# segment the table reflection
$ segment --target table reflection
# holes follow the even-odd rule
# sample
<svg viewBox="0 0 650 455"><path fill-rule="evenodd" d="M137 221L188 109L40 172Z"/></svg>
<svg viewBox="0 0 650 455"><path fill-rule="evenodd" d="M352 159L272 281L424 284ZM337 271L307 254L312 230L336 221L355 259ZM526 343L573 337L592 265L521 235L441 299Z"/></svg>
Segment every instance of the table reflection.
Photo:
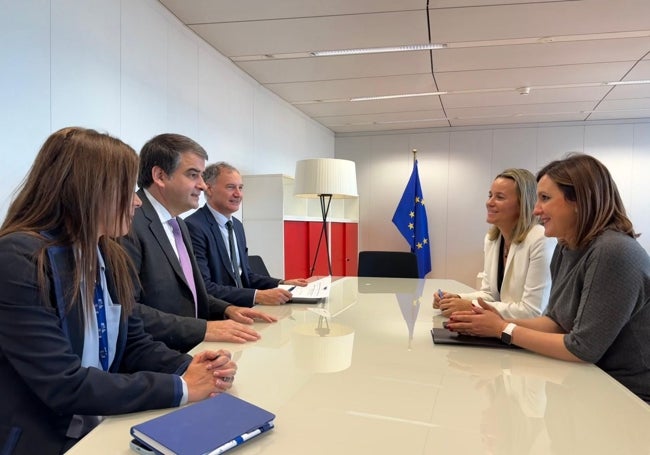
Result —
<svg viewBox="0 0 650 455"><path fill-rule="evenodd" d="M298 324L293 328L292 337L292 342L294 350L294 358L298 367L317 373L329 373L342 371L348 369L351 365L354 340L354 328L329 320L327 316L319 315L317 321Z"/></svg>

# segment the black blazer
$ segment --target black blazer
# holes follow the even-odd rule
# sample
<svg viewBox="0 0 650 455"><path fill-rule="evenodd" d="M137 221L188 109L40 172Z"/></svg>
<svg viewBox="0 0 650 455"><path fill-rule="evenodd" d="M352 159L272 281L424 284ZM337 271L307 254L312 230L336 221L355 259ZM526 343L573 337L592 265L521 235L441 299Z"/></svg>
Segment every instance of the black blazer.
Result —
<svg viewBox="0 0 650 455"><path fill-rule="evenodd" d="M226 246L215 218L206 204L185 219L191 237L196 259L208 293L239 306L253 306L255 289L268 289L277 287L280 280L256 274L251 271L248 261L248 250L243 225L239 220L233 217L233 229L236 237L242 272L241 277L243 288L237 287L228 252L228 246Z"/></svg>
<svg viewBox="0 0 650 455"><path fill-rule="evenodd" d="M69 308L69 297L72 293L70 275L74 259L71 248L60 248L58 253L48 258L47 287L42 293L37 280L36 252L44 245L42 240L24 233L15 233L0 238L0 388L3 392L0 410L0 452L10 454L58 454L73 442L65 436L73 415L114 415L178 405L181 394L180 381L169 374L184 371L191 358L169 349L164 344L155 342L144 332L141 319L133 316L122 320L119 329L115 358L110 368L110 374L95 368L81 367L84 333L79 301L65 316L58 309ZM111 272L107 268L106 275L111 298L116 302ZM53 270L57 271L61 286L57 295Z"/></svg>
<svg viewBox="0 0 650 455"><path fill-rule="evenodd" d="M142 202L142 206L136 209L130 234L123 238L123 244L130 256L138 273L141 287L136 290L136 299L140 304L139 313L144 322L145 330L153 335L154 339L165 342L169 347L185 352L204 340L206 329L206 320L223 319L225 310L229 303L212 297L207 294L204 283L195 260L187 227L181 218L177 218L192 264L197 295L197 303L198 319L195 315L193 295L183 273L178 259L171 245L156 211L141 188L137 193Z"/></svg>

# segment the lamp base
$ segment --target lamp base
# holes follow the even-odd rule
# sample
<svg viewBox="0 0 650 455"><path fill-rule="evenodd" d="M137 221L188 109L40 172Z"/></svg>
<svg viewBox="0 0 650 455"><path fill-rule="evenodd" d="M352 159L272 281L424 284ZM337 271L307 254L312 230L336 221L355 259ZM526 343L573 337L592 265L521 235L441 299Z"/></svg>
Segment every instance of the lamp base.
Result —
<svg viewBox="0 0 650 455"><path fill-rule="evenodd" d="M328 270L330 277L332 274L332 269L330 251L329 237L327 229L327 220L332 198L332 194L319 194L320 203L321 205L322 223L322 227L313 262L310 272L310 276L313 276L317 261L323 239L325 240L325 249L327 258Z"/></svg>

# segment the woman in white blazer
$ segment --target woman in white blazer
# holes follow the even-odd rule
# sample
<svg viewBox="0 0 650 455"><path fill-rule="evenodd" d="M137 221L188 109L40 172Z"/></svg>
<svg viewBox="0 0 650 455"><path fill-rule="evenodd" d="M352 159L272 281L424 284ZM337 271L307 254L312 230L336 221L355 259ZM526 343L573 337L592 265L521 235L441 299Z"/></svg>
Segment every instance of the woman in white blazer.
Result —
<svg viewBox="0 0 650 455"><path fill-rule="evenodd" d="M536 197L536 179L527 169L507 169L495 177L486 202L487 214L486 221L492 225L485 238L484 245L484 266L481 289L477 292L462 294L456 294L440 291L434 295L433 307L441 310L445 317L456 311L467 310L480 298L494 307L505 318L531 318L542 314L548 302L551 281L550 276L550 260L556 243L554 239L545 237L544 230L533 214Z"/></svg>

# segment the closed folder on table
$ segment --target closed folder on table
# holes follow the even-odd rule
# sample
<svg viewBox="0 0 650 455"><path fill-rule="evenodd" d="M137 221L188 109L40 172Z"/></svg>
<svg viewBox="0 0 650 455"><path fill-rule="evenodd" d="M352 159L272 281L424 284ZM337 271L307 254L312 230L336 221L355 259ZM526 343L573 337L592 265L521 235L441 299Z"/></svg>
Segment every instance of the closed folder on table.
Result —
<svg viewBox="0 0 650 455"><path fill-rule="evenodd" d="M251 439L273 428L273 421L275 415L248 402L228 394L223 393L212 398L183 407L169 413L134 426L129 430L135 439L159 453L166 455L198 455L211 454L218 455Z"/></svg>
<svg viewBox="0 0 650 455"><path fill-rule="evenodd" d="M508 345L504 343L499 339L490 337L484 337L464 335L450 331L444 328L433 328L431 331L432 338L434 344L439 344L460 345L480 347L502 348L509 349L520 349L519 347L513 344Z"/></svg>

